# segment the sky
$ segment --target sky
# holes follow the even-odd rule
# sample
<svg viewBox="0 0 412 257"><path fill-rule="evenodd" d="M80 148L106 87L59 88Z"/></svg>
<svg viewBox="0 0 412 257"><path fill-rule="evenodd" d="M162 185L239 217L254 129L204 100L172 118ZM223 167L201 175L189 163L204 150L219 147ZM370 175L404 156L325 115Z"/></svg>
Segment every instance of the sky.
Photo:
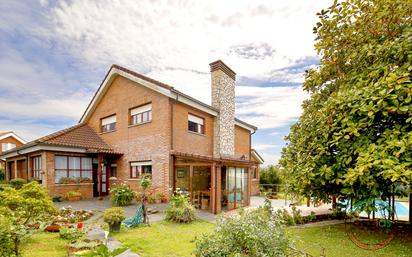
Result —
<svg viewBox="0 0 412 257"><path fill-rule="evenodd" d="M177 89L210 105L211 97L209 63L221 59L237 73L236 96L236 117L259 127L252 140L252 147L258 151L265 161L265 165L276 164L285 143L284 138L301 113L301 104L309 95L301 89L304 71L319 64L319 58L313 46L315 37L311 30L317 21L317 12L328 7L331 1L323 0L274 0L270 1L226 0L191 1L117 0L77 0L65 1L29 0L25 1L1 0L0 5L0 98L0 131L12 130L26 140L32 140L67 127L77 123L111 65L118 64L173 86Z"/></svg>

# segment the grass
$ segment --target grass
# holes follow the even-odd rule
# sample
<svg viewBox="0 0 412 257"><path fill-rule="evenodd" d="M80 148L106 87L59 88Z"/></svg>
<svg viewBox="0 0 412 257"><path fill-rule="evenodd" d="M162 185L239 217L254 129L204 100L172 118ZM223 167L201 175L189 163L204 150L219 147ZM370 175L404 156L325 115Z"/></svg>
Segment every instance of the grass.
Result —
<svg viewBox="0 0 412 257"><path fill-rule="evenodd" d="M212 231L215 225L209 222L201 220L199 220L189 224L176 224L171 222L163 221L151 224L150 227L140 227L123 231L113 236L125 246L130 248L134 252L143 257L162 257L166 256L171 257L178 257L191 256L195 246L193 241L195 237Z"/></svg>
<svg viewBox="0 0 412 257"><path fill-rule="evenodd" d="M46 256L55 257L60 257L67 256L67 249L68 241L60 238L58 233L43 232L39 232L31 236L27 242L22 245L22 252L24 257L42 257Z"/></svg>
<svg viewBox="0 0 412 257"><path fill-rule="evenodd" d="M382 256L389 257L391 256L396 257L411 256L412 246L412 233L399 233L385 248L377 250L365 250L358 247L350 240L345 231L345 227L342 223L341 225L327 226L307 228L289 228L288 230L292 237L296 242L297 248L305 251L315 256L319 256L321 252L321 246L325 248L325 255L329 257L354 257L358 256L367 257L378 257ZM384 235L359 228L351 228L363 242L376 243L384 239Z"/></svg>

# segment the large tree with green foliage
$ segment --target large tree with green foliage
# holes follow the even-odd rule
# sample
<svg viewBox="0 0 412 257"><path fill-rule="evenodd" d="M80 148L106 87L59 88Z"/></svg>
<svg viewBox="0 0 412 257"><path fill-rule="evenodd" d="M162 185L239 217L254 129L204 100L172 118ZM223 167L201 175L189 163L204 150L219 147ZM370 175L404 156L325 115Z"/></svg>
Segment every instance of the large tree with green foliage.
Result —
<svg viewBox="0 0 412 257"><path fill-rule="evenodd" d="M412 64L412 2L407 0L348 0L340 3L335 2L332 7L318 13L319 21L314 28L316 39L315 47L321 57L319 66L306 72L305 76L304 89L310 93L310 98L303 103L303 113L288 135L288 145L283 149L281 163L288 173L288 181L295 191L304 194L310 193L315 197L326 200L330 194L352 199L365 199L373 197L385 197L391 194L394 186L410 184L412 177L412 88L411 80Z"/></svg>
<svg viewBox="0 0 412 257"><path fill-rule="evenodd" d="M48 195L47 190L36 182L30 182L32 183L25 184L19 189L8 187L0 192L0 242L2 242L2 246L0 250L0 256L20 256L20 243L38 228L50 223L53 215L57 214L57 211Z"/></svg>

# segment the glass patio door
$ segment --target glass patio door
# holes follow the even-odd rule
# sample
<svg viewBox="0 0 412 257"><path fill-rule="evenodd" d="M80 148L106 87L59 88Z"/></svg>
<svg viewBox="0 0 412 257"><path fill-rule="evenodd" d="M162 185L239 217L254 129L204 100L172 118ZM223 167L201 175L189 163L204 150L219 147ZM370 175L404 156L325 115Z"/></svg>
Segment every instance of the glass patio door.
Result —
<svg viewBox="0 0 412 257"><path fill-rule="evenodd" d="M228 167L227 170L227 186L226 184L228 195L228 208L229 210L241 207L247 205L247 194L248 196L247 187L247 182L248 178L247 169L243 168L235 167Z"/></svg>

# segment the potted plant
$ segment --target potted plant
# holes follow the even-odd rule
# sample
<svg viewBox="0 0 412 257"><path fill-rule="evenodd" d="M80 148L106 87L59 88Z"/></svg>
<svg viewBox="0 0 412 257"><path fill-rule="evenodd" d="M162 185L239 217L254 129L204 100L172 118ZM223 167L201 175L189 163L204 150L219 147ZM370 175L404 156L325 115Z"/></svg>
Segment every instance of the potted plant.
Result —
<svg viewBox="0 0 412 257"><path fill-rule="evenodd" d="M161 193L155 193L154 198L155 196L155 202L156 204L160 204L162 202Z"/></svg>
<svg viewBox="0 0 412 257"><path fill-rule="evenodd" d="M70 191L65 194L65 196L66 200L71 201L77 201L81 200L82 194L80 192L76 191Z"/></svg>
<svg viewBox="0 0 412 257"><path fill-rule="evenodd" d="M160 193L159 196L161 200L162 203L166 203L167 202L167 198L165 194L164 193Z"/></svg>
<svg viewBox="0 0 412 257"><path fill-rule="evenodd" d="M125 213L123 209L120 207L113 207L108 209L107 209L104 211L103 218L106 223L108 223L109 227L109 230L112 232L116 232L120 231L121 223L122 221L126 219Z"/></svg>
<svg viewBox="0 0 412 257"><path fill-rule="evenodd" d="M135 199L137 203L138 203L142 202L143 198L143 193L141 192L134 192Z"/></svg>

